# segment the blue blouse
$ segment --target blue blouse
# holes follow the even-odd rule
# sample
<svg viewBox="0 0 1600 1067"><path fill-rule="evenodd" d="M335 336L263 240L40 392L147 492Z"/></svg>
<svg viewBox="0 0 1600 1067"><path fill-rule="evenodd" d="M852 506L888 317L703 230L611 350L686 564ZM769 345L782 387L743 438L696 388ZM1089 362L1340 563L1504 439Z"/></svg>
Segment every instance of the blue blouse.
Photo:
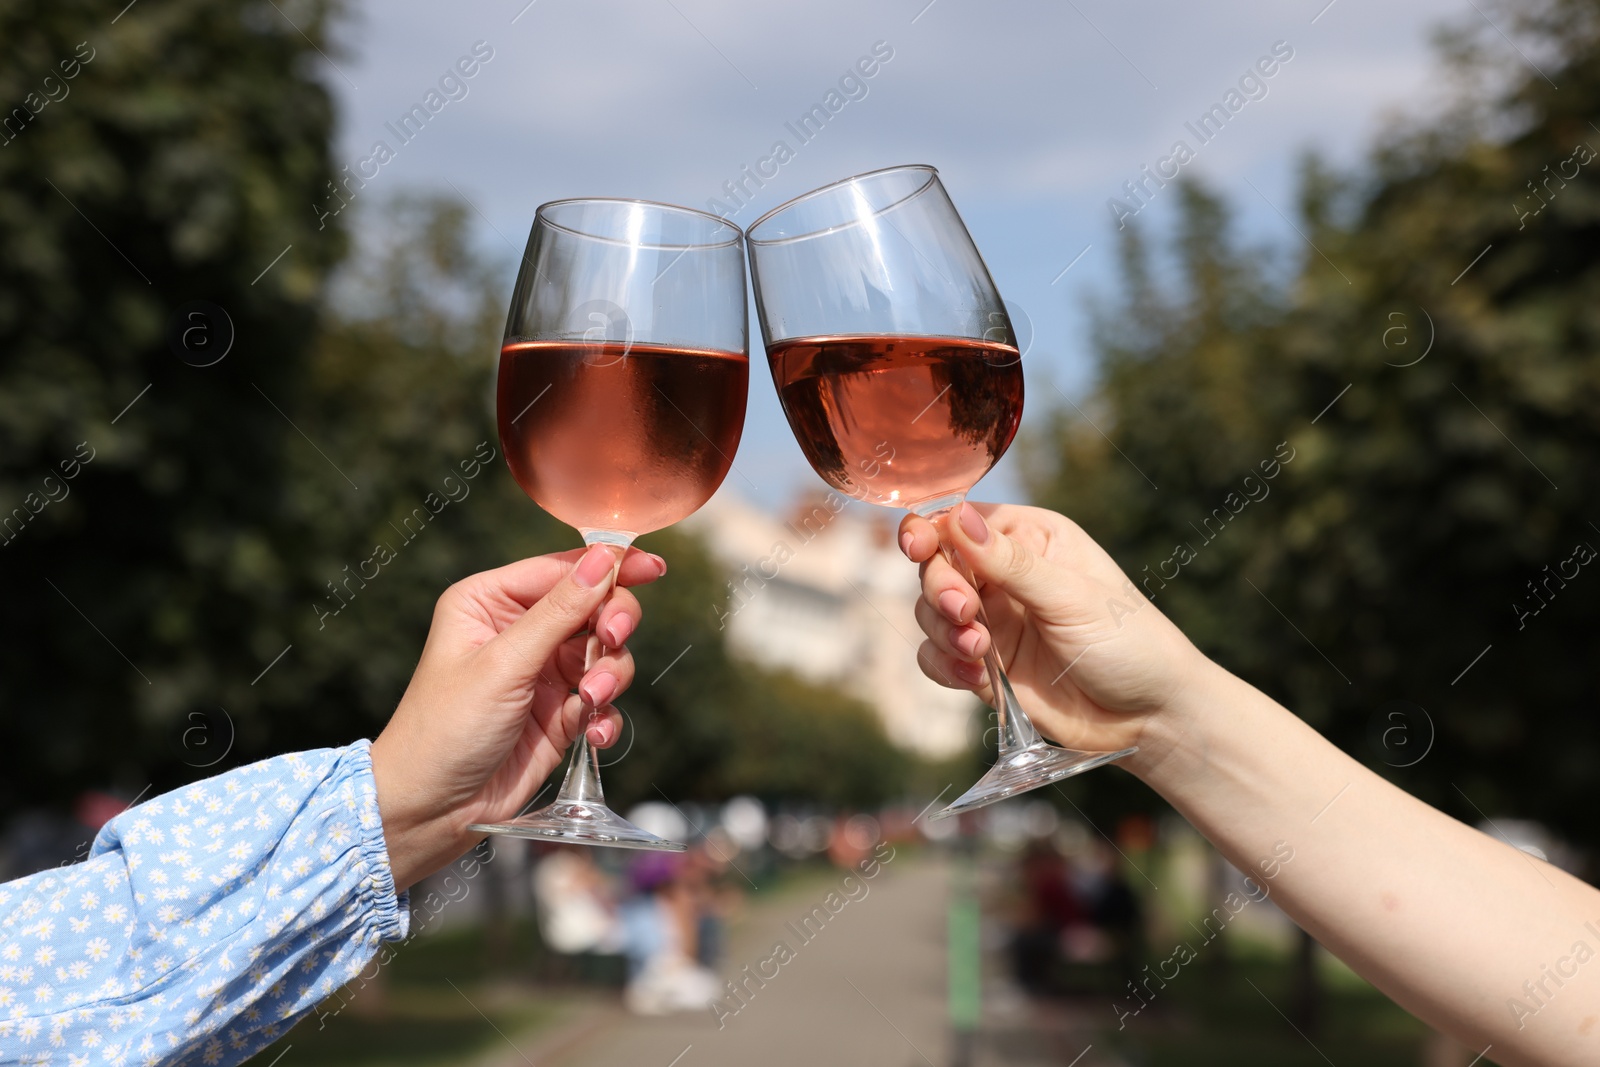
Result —
<svg viewBox="0 0 1600 1067"><path fill-rule="evenodd" d="M356 977L385 941L404 940L409 928L408 900L395 892L377 804L367 741L345 747L282 755L175 790L123 812L103 826L86 861L0 885L0 1065L230 1065L240 1063L279 1037L312 1007Z"/></svg>

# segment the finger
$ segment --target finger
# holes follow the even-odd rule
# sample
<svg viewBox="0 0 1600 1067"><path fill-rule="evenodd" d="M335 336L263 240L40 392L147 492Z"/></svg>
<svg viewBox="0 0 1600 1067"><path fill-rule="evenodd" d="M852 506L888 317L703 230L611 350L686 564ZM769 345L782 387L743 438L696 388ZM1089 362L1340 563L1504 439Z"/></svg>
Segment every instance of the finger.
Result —
<svg viewBox="0 0 1600 1067"><path fill-rule="evenodd" d="M970 663L951 656L929 641L924 641L918 651L917 662L926 677L946 688L970 691L987 698L986 672L982 663Z"/></svg>
<svg viewBox="0 0 1600 1067"><path fill-rule="evenodd" d="M620 710L613 705L607 704L593 710L585 704L581 696L573 695L562 704L559 710L559 723L561 735L574 741L581 735L594 747L605 748L615 743L622 733L622 716ZM547 733L553 733L556 723L546 725Z"/></svg>
<svg viewBox="0 0 1600 1067"><path fill-rule="evenodd" d="M610 591L612 570L617 557L613 549L603 545L594 545L576 563L518 618L479 650L516 679L529 682L536 678L540 669L570 637L586 627L587 621Z"/></svg>
<svg viewBox="0 0 1600 1067"><path fill-rule="evenodd" d="M925 563L922 576L922 598L952 622L962 624L970 622L975 618L979 604L978 594L943 554L939 552Z"/></svg>
<svg viewBox="0 0 1600 1067"><path fill-rule="evenodd" d="M609 651L598 659L591 668L583 673L576 687L591 707L599 707L614 701L632 682L635 676L635 666L631 653L625 649Z"/></svg>
<svg viewBox="0 0 1600 1067"><path fill-rule="evenodd" d="M618 589L613 591L610 597L601 609L597 631L604 643L611 648L621 648L630 635L635 632L642 617L642 608L634 594L625 590Z"/></svg>
<svg viewBox="0 0 1600 1067"><path fill-rule="evenodd" d="M664 558L656 554L644 552L636 548L629 548L623 559L618 578L618 584L624 586L632 586L652 583L667 573L668 565Z"/></svg>
<svg viewBox="0 0 1600 1067"><path fill-rule="evenodd" d="M608 705L601 709L601 714L594 718L587 727L586 738L593 747L602 749L610 747L620 739L623 725L621 713L616 707Z"/></svg>
<svg viewBox="0 0 1600 1067"><path fill-rule="evenodd" d="M981 625L976 623L960 624L953 623L936 608L924 600L918 600L915 606L914 613L919 626L936 647L956 658L968 661L978 660L987 652L989 645L989 635Z"/></svg>
<svg viewBox="0 0 1600 1067"><path fill-rule="evenodd" d="M471 583L499 592L520 604L525 609L532 607L584 558L588 548L575 549L528 558L464 579L460 585ZM617 583L626 586L647 584L656 580L666 572L666 562L659 557L630 547L624 556Z"/></svg>
<svg viewBox="0 0 1600 1067"><path fill-rule="evenodd" d="M546 679L552 685L558 684L570 690L577 689L588 675L598 672L608 672L617 678L619 684L615 692L620 692L631 684L635 676L636 666L630 650L625 649L604 649L593 663L586 666L588 636L581 634L564 642L555 658L555 671L545 671ZM597 698L603 703L614 698L608 695Z"/></svg>
<svg viewBox="0 0 1600 1067"><path fill-rule="evenodd" d="M597 659L591 664L587 663L589 634L581 633L563 642L554 657L553 664L554 670L544 672L550 684L560 684L570 689L577 688L585 675L592 671L608 670L617 675L624 689L634 678L634 663L631 653L626 648L616 649L602 645ZM603 696L602 701L612 698Z"/></svg>
<svg viewBox="0 0 1600 1067"><path fill-rule="evenodd" d="M447 589L437 603L430 641L462 640L463 629L456 625L439 625L461 617L480 622L487 621L497 631L504 631L524 615L584 558L584 548L570 551L533 557L462 579ZM627 584L644 584L665 573L665 563L658 557L630 549L623 562L621 578ZM470 651L470 645L460 651Z"/></svg>
<svg viewBox="0 0 1600 1067"><path fill-rule="evenodd" d="M899 544L903 553L914 562L923 563L939 552L939 535L934 525L926 519L908 512L901 521L899 532Z"/></svg>
<svg viewBox="0 0 1600 1067"><path fill-rule="evenodd" d="M666 574L668 564L661 556L643 551L635 547L629 547L624 553L621 567L618 573L618 584L624 586L648 584ZM555 558L570 565L576 565L586 552L587 548L577 548L554 554Z"/></svg>
<svg viewBox="0 0 1600 1067"><path fill-rule="evenodd" d="M554 676L549 679L552 684L559 683L569 689L575 689L585 672L587 647L589 638L588 633L581 633L566 640L559 648L554 658Z"/></svg>
<svg viewBox="0 0 1600 1067"><path fill-rule="evenodd" d="M946 517L942 527L947 541L985 587L995 586L1032 611L1057 613L1070 599L1074 579L1070 571L1049 561L988 523L980 510L969 503L964 503Z"/></svg>

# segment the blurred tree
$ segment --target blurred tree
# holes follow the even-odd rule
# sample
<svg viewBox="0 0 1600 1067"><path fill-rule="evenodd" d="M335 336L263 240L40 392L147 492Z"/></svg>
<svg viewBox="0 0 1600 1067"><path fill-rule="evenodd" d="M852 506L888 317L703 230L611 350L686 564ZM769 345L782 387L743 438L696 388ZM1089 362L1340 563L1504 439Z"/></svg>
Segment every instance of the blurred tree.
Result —
<svg viewBox="0 0 1600 1067"><path fill-rule="evenodd" d="M1093 407L1126 458L1084 420L1061 413L1028 453L1037 501L1076 517L1207 653L1281 700L1357 758L1472 825L1506 817L1535 818L1592 850L1600 834L1582 813L1593 800L1600 729L1592 713L1600 690L1588 657L1600 650L1600 572L1585 563L1600 546L1593 500L1600 463L1600 51L1600 7L1591 0L1529 0L1495 12L1521 44L1515 52L1482 26L1445 35L1447 59L1465 95L1448 115L1385 139L1365 175L1335 176L1313 158L1302 171L1302 228L1311 244L1286 288L1267 283L1261 255L1236 249L1219 199L1193 184L1185 187L1172 255L1176 285L1160 285L1137 229L1125 232L1123 296L1096 318L1101 377ZM1160 804L1122 779L1088 791L1090 811Z"/></svg>
<svg viewBox="0 0 1600 1067"><path fill-rule="evenodd" d="M318 0L293 5L298 26L265 2L224 5L186 0L116 12L87 0L19 1L0 10L0 351L0 577L9 609L0 659L0 807L67 797L88 785L115 782L131 793L150 783L188 777L227 741L220 706L239 719L259 716L261 690L250 683L293 637L283 604L306 598L291 536L275 521L287 486L285 455L306 444L289 423L285 396L304 368L323 277L343 249L337 228L319 233L311 206L330 178L331 101L317 74L334 4ZM168 335L189 324L221 342L223 321L179 318L190 301L209 301L232 319L233 350L215 366L188 366L211 359L191 333L192 354L172 347Z"/></svg>
<svg viewBox="0 0 1600 1067"><path fill-rule="evenodd" d="M1210 654L1269 690L1349 750L1470 823L1499 812L1540 819L1589 847L1600 838L1581 812L1600 747L1592 709L1598 692L1588 664L1600 619L1600 577L1570 561L1579 542L1600 546L1589 507L1600 462L1600 151L1600 133L1585 116L1600 116L1600 6L1568 0L1538 0L1501 11L1545 74L1513 52L1509 65L1480 35L1452 35L1449 57L1465 83L1510 85L1493 101L1474 97L1429 127L1391 135L1365 178L1339 177L1309 160L1301 181L1308 248L1291 287L1276 290L1264 279L1261 254L1235 249L1220 201L1194 184L1185 187L1174 255L1178 285L1159 285L1137 229L1124 235L1124 297L1096 322L1102 374L1094 402L1127 461L1084 421L1061 413L1028 455L1036 498L1079 519Z"/></svg>
<svg viewBox="0 0 1600 1067"><path fill-rule="evenodd" d="M374 735L406 686L438 594L461 575L578 541L526 499L503 470L491 409L494 363L509 285L506 268L470 248L463 206L410 196L390 197L350 260L341 227L353 213L321 219L331 188L328 26L339 10L332 0L223 6L188 0L112 13L81 0L0 8L0 104L20 108L0 116L0 515L0 582L11 606L0 654L0 807L66 802L89 786L156 791L263 755ZM639 746L617 766L612 787L619 805L656 796L719 798L739 790L865 804L894 794L898 764L870 713L848 700L732 664L711 621L723 581L692 540L667 533L653 542L673 560L674 573L644 597L652 619L640 635ZM194 300L222 309L196 321L187 315ZM218 360L225 315L232 328L232 347Z"/></svg>

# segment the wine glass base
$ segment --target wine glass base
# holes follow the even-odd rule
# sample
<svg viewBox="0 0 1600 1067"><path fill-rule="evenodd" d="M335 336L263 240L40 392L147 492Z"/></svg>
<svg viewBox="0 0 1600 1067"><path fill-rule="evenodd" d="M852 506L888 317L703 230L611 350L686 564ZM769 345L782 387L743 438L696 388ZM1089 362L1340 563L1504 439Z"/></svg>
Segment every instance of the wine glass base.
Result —
<svg viewBox="0 0 1600 1067"><path fill-rule="evenodd" d="M1114 752L1086 752L1061 748L1041 741L1000 758L980 780L947 807L928 818L937 820L976 809L1106 764L1136 752L1137 746Z"/></svg>
<svg viewBox="0 0 1600 1067"><path fill-rule="evenodd" d="M586 801L566 801L558 800L542 809L501 823L470 825L469 830L493 834L571 844L673 852L686 852L686 844L663 838L642 829L617 815L603 804Z"/></svg>

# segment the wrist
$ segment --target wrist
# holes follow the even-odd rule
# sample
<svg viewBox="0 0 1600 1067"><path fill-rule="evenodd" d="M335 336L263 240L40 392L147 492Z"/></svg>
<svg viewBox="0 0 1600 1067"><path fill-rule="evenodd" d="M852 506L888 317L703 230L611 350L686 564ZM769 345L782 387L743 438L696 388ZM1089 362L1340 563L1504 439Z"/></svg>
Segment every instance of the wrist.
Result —
<svg viewBox="0 0 1600 1067"><path fill-rule="evenodd" d="M471 846L470 836L450 811L437 811L423 799L424 793L409 773L405 754L386 730L371 746L370 755L381 822L397 894L444 866Z"/></svg>
<svg viewBox="0 0 1600 1067"><path fill-rule="evenodd" d="M1119 764L1169 799L1176 799L1204 776L1210 764L1218 720L1226 718L1230 707L1238 705L1241 688L1250 688L1244 682L1194 649L1195 666L1175 689L1170 699L1159 709L1148 716L1139 738L1139 752Z"/></svg>

